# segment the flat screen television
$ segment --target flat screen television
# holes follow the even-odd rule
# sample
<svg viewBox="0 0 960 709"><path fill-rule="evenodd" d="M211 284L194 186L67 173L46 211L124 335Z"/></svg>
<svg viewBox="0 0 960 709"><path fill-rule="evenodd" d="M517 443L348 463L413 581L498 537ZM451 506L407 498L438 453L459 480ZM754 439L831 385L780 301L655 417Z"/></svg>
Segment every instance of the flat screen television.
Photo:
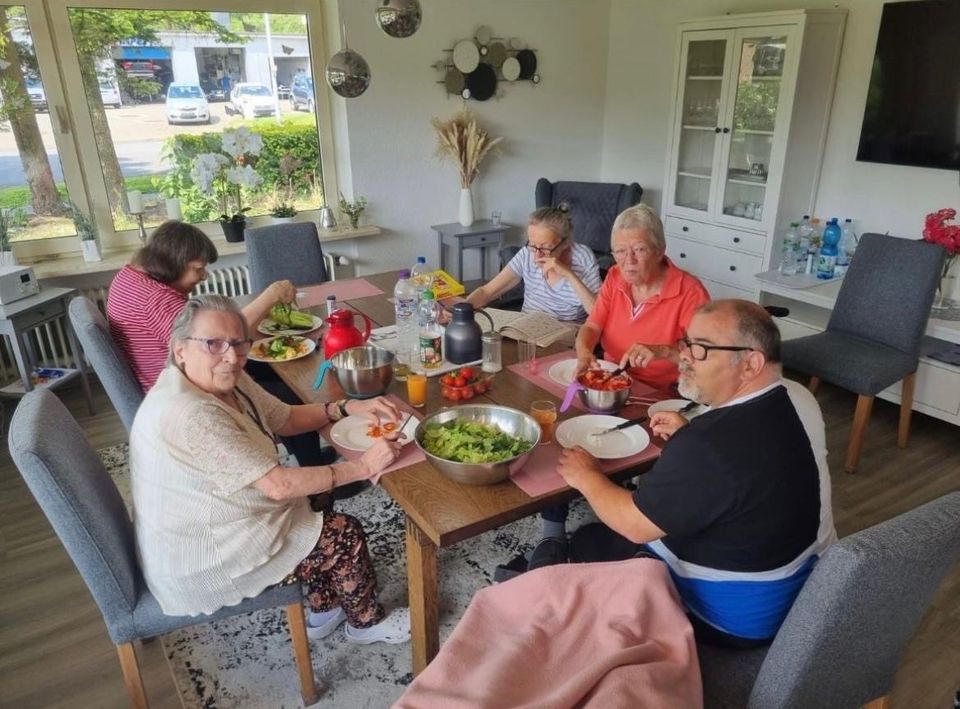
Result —
<svg viewBox="0 0 960 709"><path fill-rule="evenodd" d="M904 2L891 2L884 5L861 132L857 159L863 161L956 170L960 170L960 0L916 0Z"/></svg>

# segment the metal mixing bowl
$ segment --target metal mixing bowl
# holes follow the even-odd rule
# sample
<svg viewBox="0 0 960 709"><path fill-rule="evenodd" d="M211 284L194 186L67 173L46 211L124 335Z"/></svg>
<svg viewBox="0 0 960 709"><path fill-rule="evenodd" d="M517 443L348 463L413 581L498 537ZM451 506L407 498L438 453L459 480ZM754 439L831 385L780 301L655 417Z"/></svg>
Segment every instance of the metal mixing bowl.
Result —
<svg viewBox="0 0 960 709"><path fill-rule="evenodd" d="M625 406L631 392L630 385L618 391L604 391L586 388L578 378L577 382L580 387L578 391L578 396L585 407L592 412L601 413L615 413Z"/></svg>
<svg viewBox="0 0 960 709"><path fill-rule="evenodd" d="M386 391L393 379L393 363L396 356L390 351L370 345L366 345L342 350L333 356L330 361L337 380L340 386L349 397L362 399L371 398L382 394Z"/></svg>
<svg viewBox="0 0 960 709"><path fill-rule="evenodd" d="M469 404L443 410L426 417L419 424L415 433L415 441L430 463L449 478L457 482L470 485L492 485L507 479L512 471L518 470L525 462L540 440L541 430L537 421L527 414L518 410L503 406L479 404ZM425 427L433 423L444 423L453 420L465 420L493 425L508 434L529 441L532 445L530 450L512 458L494 463L473 464L461 463L437 457L426 450L423 445Z"/></svg>

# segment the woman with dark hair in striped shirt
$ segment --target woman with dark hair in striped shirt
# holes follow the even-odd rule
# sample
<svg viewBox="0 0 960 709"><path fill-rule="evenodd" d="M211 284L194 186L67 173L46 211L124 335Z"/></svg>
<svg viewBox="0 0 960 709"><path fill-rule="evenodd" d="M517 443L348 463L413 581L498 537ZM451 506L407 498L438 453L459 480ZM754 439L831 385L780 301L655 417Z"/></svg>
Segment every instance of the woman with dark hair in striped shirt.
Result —
<svg viewBox="0 0 960 709"><path fill-rule="evenodd" d="M543 207L533 212L528 219L527 243L496 277L470 294L467 300L476 307L482 307L517 285L522 281L524 285L524 300L522 308L523 312L538 311L547 313L562 321L583 322L591 311L601 284L598 265L591 249L574 242L572 224L567 212L559 208Z"/></svg>

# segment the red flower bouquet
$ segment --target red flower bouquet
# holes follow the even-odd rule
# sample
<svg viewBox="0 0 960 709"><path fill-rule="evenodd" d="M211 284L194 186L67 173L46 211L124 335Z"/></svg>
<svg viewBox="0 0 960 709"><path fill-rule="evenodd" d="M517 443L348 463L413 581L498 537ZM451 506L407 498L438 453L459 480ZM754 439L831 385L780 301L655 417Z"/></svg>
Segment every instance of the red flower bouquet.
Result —
<svg viewBox="0 0 960 709"><path fill-rule="evenodd" d="M957 210L950 208L946 208L926 215L923 237L925 241L938 244L946 250L947 254L941 275L941 280L935 307L942 309L950 308L953 304L949 299L952 284L951 269L960 254L960 224L946 224L957 216Z"/></svg>

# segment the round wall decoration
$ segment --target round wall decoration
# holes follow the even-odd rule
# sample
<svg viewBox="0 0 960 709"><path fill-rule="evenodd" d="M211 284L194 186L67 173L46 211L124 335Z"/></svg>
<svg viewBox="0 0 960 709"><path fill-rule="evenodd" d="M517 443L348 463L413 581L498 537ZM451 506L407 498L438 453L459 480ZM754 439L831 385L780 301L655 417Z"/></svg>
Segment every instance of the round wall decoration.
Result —
<svg viewBox="0 0 960 709"><path fill-rule="evenodd" d="M364 93L369 86L371 79L369 66L364 58L355 51L347 48L333 55L327 65L326 70L326 78L332 89L339 95L345 98L355 98Z"/></svg>
<svg viewBox="0 0 960 709"><path fill-rule="evenodd" d="M407 38L414 34L420 26L422 19L422 10L419 0L381 0L376 10L376 21L379 27L388 35L395 38Z"/></svg>
<svg viewBox="0 0 960 709"><path fill-rule="evenodd" d="M436 82L443 84L447 95L459 95L463 98L484 101L505 95L503 90L498 91L498 87L524 80L534 87L541 82L536 51L519 37L497 37L489 26L482 25L477 27L471 38L456 41L450 49L446 49L446 58L431 65L444 75ZM379 0L386 6L389 0Z"/></svg>
<svg viewBox="0 0 960 709"><path fill-rule="evenodd" d="M453 65L462 72L468 74L476 69L480 60L480 56L478 48L472 39L457 42L453 50Z"/></svg>

